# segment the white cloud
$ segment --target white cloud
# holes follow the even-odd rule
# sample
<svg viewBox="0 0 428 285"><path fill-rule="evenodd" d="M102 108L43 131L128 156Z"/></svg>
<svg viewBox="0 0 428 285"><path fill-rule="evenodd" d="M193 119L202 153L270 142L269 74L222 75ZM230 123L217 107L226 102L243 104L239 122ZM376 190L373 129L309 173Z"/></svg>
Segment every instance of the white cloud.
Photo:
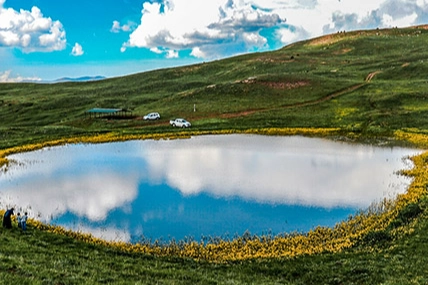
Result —
<svg viewBox="0 0 428 285"><path fill-rule="evenodd" d="M178 58L179 56L177 51L172 50L168 50L167 53L166 57L169 58Z"/></svg>
<svg viewBox="0 0 428 285"><path fill-rule="evenodd" d="M72 55L75 56L80 56L84 54L83 48L82 47L79 43L75 43L75 44L72 49Z"/></svg>
<svg viewBox="0 0 428 285"><path fill-rule="evenodd" d="M125 32L130 32L135 29L136 25L137 24L133 22L129 22L126 24L120 25L122 24L118 21L114 20L113 23L112 28L109 30L114 33Z"/></svg>
<svg viewBox="0 0 428 285"><path fill-rule="evenodd" d="M115 20L114 22L113 20L113 25L111 29L112 32L119 33L117 32L121 31L121 29L120 22L119 22Z"/></svg>
<svg viewBox="0 0 428 285"><path fill-rule="evenodd" d="M279 29L277 32L277 36L282 43L289 43L297 41L299 36L298 33L294 32L291 30L287 28L282 28L284 29Z"/></svg>
<svg viewBox="0 0 428 285"><path fill-rule="evenodd" d="M370 29L377 28L404 27L425 23L428 19L428 6L424 4L426 1L400 0L381 0L373 0L367 7L361 4L359 8L357 3L353 4L355 7L355 12L350 9L336 10L332 12L332 16L329 24L323 26L323 32L326 33L342 30Z"/></svg>
<svg viewBox="0 0 428 285"><path fill-rule="evenodd" d="M13 47L21 48L25 52L31 52L40 51L45 52L61 50L65 49L66 45L66 34L60 21L54 21L48 17L45 18L38 7L32 7L31 11L23 10L17 11L11 8L4 8L3 5L5 1L3 0L0 3L0 46Z"/></svg>
<svg viewBox="0 0 428 285"><path fill-rule="evenodd" d="M391 26L404 26L408 23L410 22L414 22L417 17L417 14L415 13L412 14L404 17L403 18L395 19L391 16L387 14L384 14L382 18L382 22L386 25Z"/></svg>
<svg viewBox="0 0 428 285"><path fill-rule="evenodd" d="M41 81L41 78L37 77L25 77L19 76L13 77L11 76L11 72L9 69L8 71L0 72L0 82L2 83L6 83L25 82L37 82Z"/></svg>
<svg viewBox="0 0 428 285"><path fill-rule="evenodd" d="M162 49L161 51L158 47L154 47L150 49L151 51L155 53L160 54L162 53Z"/></svg>
<svg viewBox="0 0 428 285"><path fill-rule="evenodd" d="M268 29L283 24L284 20L274 13L267 12L245 1L217 0L202 1L196 0L172 0L159 3L144 2L142 12L141 23L130 35L128 42L123 45L127 47L142 47L157 51L162 50L169 57L178 55L177 50L192 50L193 55L215 58L223 55L232 49L236 53L246 52L250 50L264 48L267 41L260 33L263 29Z"/></svg>
<svg viewBox="0 0 428 285"><path fill-rule="evenodd" d="M153 52L153 53L160 54L165 54L166 58L178 58L179 56L178 52L177 51L165 48L162 48L154 47L149 50Z"/></svg>
<svg viewBox="0 0 428 285"><path fill-rule="evenodd" d="M123 51L129 47L148 48L155 52L162 51L167 57L168 51L190 50L192 56L203 58L214 58L252 51L274 48L270 45L288 44L293 42L343 30L351 30L409 26L428 22L428 6L426 0L374 0L363 2L344 0L240 0L161 0L152 2L145 2L143 6L141 20L138 26L130 35L129 40L121 46ZM117 22L111 30L119 30L122 26Z"/></svg>
<svg viewBox="0 0 428 285"><path fill-rule="evenodd" d="M428 20L428 6L426 0L373 0L362 3L357 1L337 0L297 0L284 2L279 0L254 0L255 5L266 8L282 17L287 18L287 27L283 28L278 34L283 44L287 44L299 40L307 39L325 34L346 30L346 31L364 29L385 28L398 26L403 27L426 23Z"/></svg>
<svg viewBox="0 0 428 285"><path fill-rule="evenodd" d="M196 47L192 49L191 55L198 58L205 58L209 56L205 54L199 47Z"/></svg>

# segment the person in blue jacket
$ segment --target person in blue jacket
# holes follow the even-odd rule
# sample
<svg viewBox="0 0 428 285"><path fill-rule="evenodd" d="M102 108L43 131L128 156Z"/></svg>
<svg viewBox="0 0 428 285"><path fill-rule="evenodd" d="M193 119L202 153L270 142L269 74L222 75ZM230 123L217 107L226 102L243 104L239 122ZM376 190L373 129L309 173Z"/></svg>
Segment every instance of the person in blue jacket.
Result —
<svg viewBox="0 0 428 285"><path fill-rule="evenodd" d="M14 208L10 208L12 209L8 209L5 213L3 219L3 227L8 228L12 228L12 224L11 217L14 213Z"/></svg>
<svg viewBox="0 0 428 285"><path fill-rule="evenodd" d="M25 212L21 219L21 223L22 231L25 232L27 228L27 221L28 217L27 212Z"/></svg>

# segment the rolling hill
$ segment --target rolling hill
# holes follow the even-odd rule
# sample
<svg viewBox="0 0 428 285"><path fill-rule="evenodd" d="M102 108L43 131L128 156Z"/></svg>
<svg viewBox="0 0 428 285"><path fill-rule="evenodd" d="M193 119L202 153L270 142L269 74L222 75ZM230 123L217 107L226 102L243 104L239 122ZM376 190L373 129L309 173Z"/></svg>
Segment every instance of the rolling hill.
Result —
<svg viewBox="0 0 428 285"><path fill-rule="evenodd" d="M163 131L169 119L178 116L188 118L198 130L222 129L243 129L254 127L335 127L366 136L388 135L391 131L402 128L427 129L428 52L425 47L428 40L427 25L409 28L343 32L296 43L272 52L255 53L194 65L157 70L116 78L85 82L69 82L53 84L7 83L0 85L0 148L40 140L46 135L53 137L70 136L95 132L105 132L125 129L130 132L144 132ZM111 120L89 119L84 112L94 107L105 108L125 108L133 110L133 116L126 120ZM142 116L151 111L160 112L164 120L156 125L139 120Z"/></svg>
<svg viewBox="0 0 428 285"><path fill-rule="evenodd" d="M86 82L68 82L52 84L18 83L0 83L0 149L63 138L115 133L126 134L145 134L182 132L169 127L168 120L174 117L184 117L192 122L192 129L185 132L226 130L233 131L267 128L336 128L341 139L396 144L393 133L403 129L426 138L428 125L428 49L428 25L415 27L342 32L295 43L272 52L254 53L200 64L151 71L122 77ZM350 248L337 253L328 252L287 258L257 259L216 263L173 256L162 257L140 254L112 247L106 247L42 230L30 229L31 234L23 235L18 231L0 230L0 280L23 284L252 284L428 284L427 261L428 201L426 195L426 155L419 159L417 189L424 193L402 208L388 227L382 230L370 232ZM128 116L88 117L86 111L93 108L125 108L133 111ZM142 120L142 116L156 110L162 116L160 121L150 122ZM404 233L398 233L397 227L404 229Z"/></svg>

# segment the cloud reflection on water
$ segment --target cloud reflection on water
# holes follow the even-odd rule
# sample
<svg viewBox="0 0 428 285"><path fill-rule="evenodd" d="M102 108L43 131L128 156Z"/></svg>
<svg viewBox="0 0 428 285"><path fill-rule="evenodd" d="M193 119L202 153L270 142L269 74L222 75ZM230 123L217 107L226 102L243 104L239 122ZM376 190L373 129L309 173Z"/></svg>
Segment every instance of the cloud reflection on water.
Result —
<svg viewBox="0 0 428 285"><path fill-rule="evenodd" d="M111 213L121 209L122 221L98 227L84 224L77 227L107 239L116 239L120 235L122 240L128 241L132 235L144 232L143 224L160 222L172 218L168 208L181 209L173 218L185 219L191 201L180 201L156 202L159 207L151 208L140 189L142 185L174 188L185 197L197 197L202 194L221 199L237 198L261 204L278 205L300 205L326 208L347 207L359 209L368 207L373 201L405 191L410 180L395 174L398 170L411 166L402 159L421 152L417 150L397 148L383 148L359 145L352 145L320 139L313 139L298 137L271 137L250 135L230 135L226 136L202 136L184 140L136 141L95 145L71 145L10 156L20 162L5 173L0 173L0 202L2 207L13 205L32 210L34 214L40 213L42 220L55 222L55 218L70 212L79 219L85 219L94 224L113 218ZM228 206L218 204L218 210L224 212ZM138 199L143 199L143 204L136 205ZM135 221L136 214L141 222ZM187 203L187 209L180 202ZM175 225L182 222L174 220Z"/></svg>
<svg viewBox="0 0 428 285"><path fill-rule="evenodd" d="M204 191L218 197L228 197L235 196L262 203L311 205L330 208L343 206L366 207L372 202L388 195L403 192L410 181L404 177L399 177L395 172L406 167L402 157L417 153L415 150L396 148L382 148L370 146L352 145L319 139L304 139L300 137L291 137L237 136L230 136L225 140L219 137L197 137L189 141L169 142L160 142L155 146L142 148L141 155L148 163L149 177L155 177L154 181L162 179L185 195L196 195Z"/></svg>
<svg viewBox="0 0 428 285"><path fill-rule="evenodd" d="M138 178L133 170L125 167L120 170L120 164L115 166L118 157L125 160L128 156L122 157L116 148L105 145L101 152L97 154L93 146L76 145L68 147L58 147L10 156L20 163L12 167L8 172L0 174L0 185L1 191L0 201L3 207L14 205L18 205L23 208L32 209L34 216L39 215L43 220L47 221L69 211L79 216L87 218L92 221L99 221L105 219L110 210L121 207L133 201L138 194Z"/></svg>
<svg viewBox="0 0 428 285"><path fill-rule="evenodd" d="M38 211L37 212L43 219L48 221L56 216L63 214L69 211L77 215L86 217L92 221L99 221L105 219L109 211L130 202L134 200L137 195L137 188L135 178L131 180L113 173L102 173L98 174L92 174L71 179L63 178L49 180L49 183L45 180L32 181L31 183L23 183L2 191L2 197L5 198L2 204L11 205L17 204L24 208L28 207Z"/></svg>

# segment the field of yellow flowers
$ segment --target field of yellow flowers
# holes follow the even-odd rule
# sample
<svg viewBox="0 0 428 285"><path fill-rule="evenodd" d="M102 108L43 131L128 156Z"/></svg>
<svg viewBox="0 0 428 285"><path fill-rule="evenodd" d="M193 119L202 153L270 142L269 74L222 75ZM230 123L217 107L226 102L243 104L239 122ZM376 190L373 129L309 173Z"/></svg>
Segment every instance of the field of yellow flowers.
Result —
<svg viewBox="0 0 428 285"><path fill-rule="evenodd" d="M395 200L385 199L380 203L374 204L367 210L360 212L337 224L332 228L319 227L306 233L295 233L276 236L246 236L238 237L232 240L217 240L206 242L184 241L161 244L157 242L132 244L123 242L109 242L96 238L89 234L74 232L58 226L47 225L33 219L29 219L29 225L37 229L71 237L86 242L122 250L126 252L141 253L157 256L172 256L189 258L214 262L220 262L264 258L292 257L327 252L334 253L353 246L370 233L383 231L394 221L402 210L410 204L418 202L421 197L427 194L428 176L428 151L411 158L414 163L414 168L401 172L413 179L406 193L399 195ZM186 132L145 135L140 136L136 135L106 134L90 137L72 138L25 146L17 147L0 151L0 165L8 163L7 156L14 153L30 151L52 146L77 143L100 143L118 141L144 139L167 139L186 138L197 135L233 133L231 131L217 131L213 132ZM280 128L276 129L251 129L244 133L267 135L291 135L328 136L336 133L339 129L303 129ZM428 147L428 134L421 133L416 130L408 130L395 132L395 139L409 142L420 147ZM412 231L411 227L397 227L392 231L393 235L404 235Z"/></svg>

